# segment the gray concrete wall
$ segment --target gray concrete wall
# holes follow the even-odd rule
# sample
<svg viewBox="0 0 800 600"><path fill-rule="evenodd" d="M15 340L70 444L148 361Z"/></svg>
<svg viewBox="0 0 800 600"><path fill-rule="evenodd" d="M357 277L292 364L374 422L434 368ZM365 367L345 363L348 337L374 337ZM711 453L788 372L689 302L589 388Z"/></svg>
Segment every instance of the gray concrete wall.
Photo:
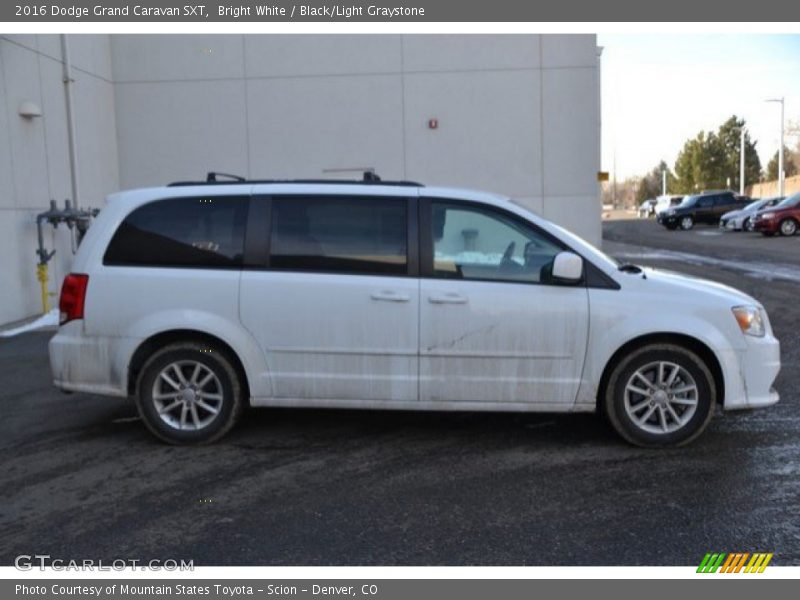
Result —
<svg viewBox="0 0 800 600"><path fill-rule="evenodd" d="M595 35L516 35L512 36L422 35L125 35L103 36L71 35L83 206L102 206L103 196L114 190L161 184L180 179L198 179L211 169L262 178L323 177L329 169L372 167L385 179L413 179L424 183L482 189L509 194L536 211L596 243L600 243L599 156L599 72ZM58 35L8 36L0 37L0 132L0 179L0 262L11 277L0 298L0 324L35 314L39 309L35 264L35 229L32 217L53 197L61 201L70 194L63 85L61 81L60 44ZM56 292L71 256L64 235L56 235L57 257L50 288ZM44 117L28 121L16 114L20 100L30 99L42 105ZM438 129L428 129L429 119L438 119Z"/></svg>
<svg viewBox="0 0 800 600"><path fill-rule="evenodd" d="M61 46L59 35L0 35L0 262L4 279L0 288L0 325L37 314L41 309L39 286L36 276L36 239L35 214L47 209L50 198L58 199L60 206L71 194L64 86L62 80ZM73 66L75 115L82 199L83 206L102 206L105 195L119 188L114 92L112 82L110 40L106 35L71 35L70 42ZM58 233L49 228L46 238L47 247L58 251L50 266L50 293L56 295L73 256L69 236L63 226ZM42 108L42 117L24 119L17 113L22 100L30 100Z"/></svg>

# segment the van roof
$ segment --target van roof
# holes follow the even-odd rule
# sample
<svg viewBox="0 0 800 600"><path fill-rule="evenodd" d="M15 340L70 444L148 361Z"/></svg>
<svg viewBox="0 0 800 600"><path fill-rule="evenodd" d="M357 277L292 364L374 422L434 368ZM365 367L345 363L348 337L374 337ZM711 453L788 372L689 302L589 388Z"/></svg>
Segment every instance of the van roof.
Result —
<svg viewBox="0 0 800 600"><path fill-rule="evenodd" d="M394 186L425 187L421 183L403 180L393 181L384 181L372 170L365 170L361 179L263 179L249 180L241 176L218 172L208 172L205 181L178 181L170 183L167 187L176 187L210 185L239 185L272 184L307 184L336 185L349 184Z"/></svg>

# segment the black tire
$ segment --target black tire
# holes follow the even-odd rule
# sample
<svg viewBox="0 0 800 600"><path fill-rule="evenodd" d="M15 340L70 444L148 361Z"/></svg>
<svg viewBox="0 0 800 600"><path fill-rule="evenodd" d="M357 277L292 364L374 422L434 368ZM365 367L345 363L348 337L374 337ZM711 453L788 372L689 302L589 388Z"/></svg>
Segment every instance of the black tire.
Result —
<svg viewBox="0 0 800 600"><path fill-rule="evenodd" d="M650 448L680 446L690 443L704 431L713 416L717 399L717 392L713 377L707 365L698 355L682 346L674 344L650 344L633 350L616 363L612 371L602 397L604 412L609 421L622 438L635 445ZM644 429L660 426L659 413L663 411L658 405L652 410L650 419L655 418L655 423L647 422L643 427L634 421L626 407L626 389L637 371L660 361L665 361L683 368L693 380L696 388L696 401L693 414L681 413L681 417L687 416L686 422L676 430L655 433ZM651 399L639 415L644 416L655 404ZM682 411L691 408L672 403L673 410ZM640 400L645 401L644 397L636 397Z"/></svg>
<svg viewBox="0 0 800 600"><path fill-rule="evenodd" d="M794 219L790 218L786 218L781 221L779 225L780 235L790 237L796 235L798 223Z"/></svg>
<svg viewBox="0 0 800 600"><path fill-rule="evenodd" d="M750 232L753 231L752 226L752 222L751 220L748 216L743 222L742 227L742 231Z"/></svg>
<svg viewBox="0 0 800 600"><path fill-rule="evenodd" d="M694 219L691 215L687 215L680 218L680 228L685 231L691 230L694 225Z"/></svg>
<svg viewBox="0 0 800 600"><path fill-rule="evenodd" d="M206 444L216 441L227 433L239 419L244 407L243 388L232 359L223 352L200 342L183 342L168 345L154 353L145 364L138 379L136 402L139 414L147 427L157 438L168 443L179 445ZM216 378L211 381L213 394L220 397L219 404L214 406L217 410L217 414L195 407L209 421L196 429L182 429L166 422L159 414L154 397L154 387L163 370L176 363L185 363L188 370L199 362L204 373L211 372ZM176 392L179 400L168 400L183 402L180 398L183 392ZM183 411L180 403L175 410ZM190 403L194 402L194 392L191 399Z"/></svg>

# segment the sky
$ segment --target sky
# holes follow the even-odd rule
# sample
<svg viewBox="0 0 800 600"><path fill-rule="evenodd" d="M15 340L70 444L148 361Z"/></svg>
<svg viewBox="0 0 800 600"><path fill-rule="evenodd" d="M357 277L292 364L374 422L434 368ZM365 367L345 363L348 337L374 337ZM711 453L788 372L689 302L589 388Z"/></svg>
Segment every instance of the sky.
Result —
<svg viewBox="0 0 800 600"><path fill-rule="evenodd" d="M672 167L685 141L702 130L714 130L733 114L745 118L751 139L755 140L763 168L778 149L780 130L780 104L764 102L768 98L785 96L786 121L800 124L800 35L754 34L692 34L610 35L599 34L598 45L603 47L601 62L602 110L602 168L620 180L651 171L662 158ZM798 141L797 134L786 137L786 145L793 148Z"/></svg>

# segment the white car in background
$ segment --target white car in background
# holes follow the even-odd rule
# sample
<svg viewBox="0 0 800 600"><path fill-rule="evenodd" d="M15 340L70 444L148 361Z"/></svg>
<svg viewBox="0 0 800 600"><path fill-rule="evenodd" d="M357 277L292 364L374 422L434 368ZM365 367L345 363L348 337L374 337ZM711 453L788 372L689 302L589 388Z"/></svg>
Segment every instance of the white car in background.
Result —
<svg viewBox="0 0 800 600"><path fill-rule="evenodd" d="M49 344L54 383L64 390L134 398L143 422L159 439L176 444L206 443L220 438L233 427L246 405L375 409L549 412L603 412L621 437L642 447L685 445L702 433L717 408L742 409L770 406L780 398L772 386L780 367L779 347L762 304L750 296L720 284L617 262L581 239L505 197L473 191L374 180L359 182L193 182L113 194L87 233L61 290L59 331Z"/></svg>
<svg viewBox="0 0 800 600"><path fill-rule="evenodd" d="M648 199L643 201L640 205L638 209L637 214L639 218L646 218L653 217L655 214L656 199Z"/></svg>
<svg viewBox="0 0 800 600"><path fill-rule="evenodd" d="M680 204L684 197L685 196L660 196L656 199L656 203L654 209L654 213L656 217L661 213L667 210L672 207L676 206Z"/></svg>

